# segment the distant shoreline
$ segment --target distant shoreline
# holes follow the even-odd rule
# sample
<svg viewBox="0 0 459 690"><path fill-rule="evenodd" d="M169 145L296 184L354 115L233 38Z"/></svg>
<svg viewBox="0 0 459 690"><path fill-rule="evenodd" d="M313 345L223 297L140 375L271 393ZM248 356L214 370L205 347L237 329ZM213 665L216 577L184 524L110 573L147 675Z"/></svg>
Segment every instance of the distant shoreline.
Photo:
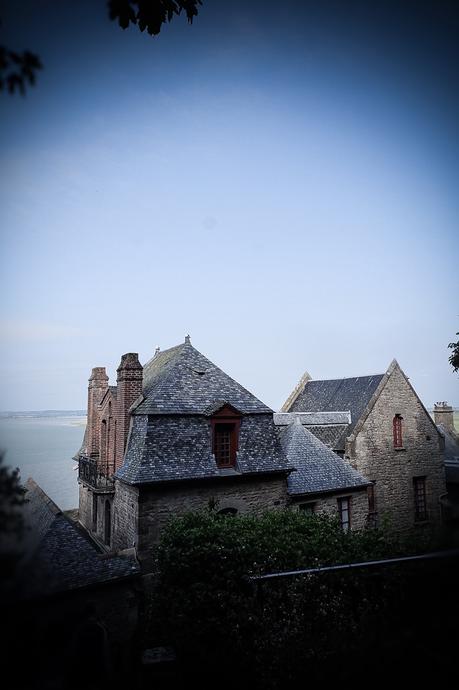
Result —
<svg viewBox="0 0 459 690"><path fill-rule="evenodd" d="M87 413L86 410L42 410L40 411L6 411L0 412L0 418L6 419L9 418L30 418L75 417L86 417Z"/></svg>

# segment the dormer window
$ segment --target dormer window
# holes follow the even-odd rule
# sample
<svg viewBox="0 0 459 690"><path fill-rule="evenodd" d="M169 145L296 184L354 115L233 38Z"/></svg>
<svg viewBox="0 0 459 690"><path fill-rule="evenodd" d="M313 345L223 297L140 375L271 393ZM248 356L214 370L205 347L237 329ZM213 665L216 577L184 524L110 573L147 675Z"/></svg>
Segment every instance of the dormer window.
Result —
<svg viewBox="0 0 459 690"><path fill-rule="evenodd" d="M402 427L402 423L403 419L400 414L396 414L393 419L393 442L394 448L403 448Z"/></svg>
<svg viewBox="0 0 459 690"><path fill-rule="evenodd" d="M213 452L217 466L220 468L230 468L236 466L236 454L238 449L239 431L241 416L236 409L229 405L224 405L214 414L211 420L212 425L213 447Z"/></svg>

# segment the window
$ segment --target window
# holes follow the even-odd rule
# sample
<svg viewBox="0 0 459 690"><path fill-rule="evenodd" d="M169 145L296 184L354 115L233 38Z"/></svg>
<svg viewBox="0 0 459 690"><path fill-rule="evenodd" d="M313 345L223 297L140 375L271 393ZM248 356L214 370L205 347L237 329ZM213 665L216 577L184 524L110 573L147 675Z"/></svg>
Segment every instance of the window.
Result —
<svg viewBox="0 0 459 690"><path fill-rule="evenodd" d="M414 477L413 480L414 496L415 518L416 521L420 521L427 520L428 515L427 514L426 489L426 477Z"/></svg>
<svg viewBox="0 0 459 690"><path fill-rule="evenodd" d="M236 455L238 448L238 440L241 417L239 412L229 405L225 405L217 411L211 421L213 434L213 452L215 457L216 463L219 468L230 468L236 466Z"/></svg>
<svg viewBox="0 0 459 690"><path fill-rule="evenodd" d="M402 429L402 423L403 419L400 414L396 414L393 419L393 440L394 448L403 448Z"/></svg>
<svg viewBox="0 0 459 690"><path fill-rule="evenodd" d="M215 425L214 432L214 452L217 464L219 467L231 466L234 464L232 460L232 443L231 443L234 430L234 425L230 424L224 424L220 423Z"/></svg>
<svg viewBox="0 0 459 690"><path fill-rule="evenodd" d="M107 499L105 502L104 521L104 540L105 544L110 545L111 537L111 507L110 503Z"/></svg>
<svg viewBox="0 0 459 690"><path fill-rule="evenodd" d="M97 514L98 502L98 498L96 494L93 494L92 499L93 499L92 516L92 521L93 525L92 526L93 532L97 532Z"/></svg>
<svg viewBox="0 0 459 690"><path fill-rule="evenodd" d="M371 481L373 482L367 488L368 506L367 527L376 527L377 525L376 497L375 494L375 481Z"/></svg>
<svg viewBox="0 0 459 690"><path fill-rule="evenodd" d="M342 529L346 532L350 530L350 497L338 498L338 506L340 521Z"/></svg>
<svg viewBox="0 0 459 690"><path fill-rule="evenodd" d="M314 502L306 502L308 503L303 503L299 505L299 510L304 514L310 515L315 513L315 509L316 503Z"/></svg>
<svg viewBox="0 0 459 690"><path fill-rule="evenodd" d="M372 514L376 512L375 505L376 507L375 498L375 483L374 481L367 487L368 505L368 511L371 515Z"/></svg>

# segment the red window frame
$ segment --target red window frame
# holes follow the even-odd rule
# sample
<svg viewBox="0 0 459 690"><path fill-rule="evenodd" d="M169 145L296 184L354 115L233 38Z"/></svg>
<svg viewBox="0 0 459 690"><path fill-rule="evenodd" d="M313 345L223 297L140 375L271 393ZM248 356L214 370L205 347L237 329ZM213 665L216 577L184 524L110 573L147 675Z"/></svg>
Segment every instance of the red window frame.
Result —
<svg viewBox="0 0 459 690"><path fill-rule="evenodd" d="M403 419L400 414L396 414L393 419L393 442L394 448L402 448L403 446L402 423Z"/></svg>
<svg viewBox="0 0 459 690"><path fill-rule="evenodd" d="M222 469L235 467L239 440L239 434L241 419L241 415L236 409L229 405L225 405L213 415L211 420L212 430L212 446L217 466Z"/></svg>

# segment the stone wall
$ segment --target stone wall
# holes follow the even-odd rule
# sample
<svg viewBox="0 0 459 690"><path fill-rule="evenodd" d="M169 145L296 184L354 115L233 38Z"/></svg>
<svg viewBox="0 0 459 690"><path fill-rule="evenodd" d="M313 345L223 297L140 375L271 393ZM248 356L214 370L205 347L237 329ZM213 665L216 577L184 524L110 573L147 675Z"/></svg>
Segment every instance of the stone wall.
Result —
<svg viewBox="0 0 459 690"><path fill-rule="evenodd" d="M354 467L362 474L375 483L375 506L378 516L378 525L387 520L389 527L401 532L406 532L416 527L422 528L437 527L441 521L441 513L439 499L446 491L443 457L443 441L430 417L398 365L389 371L387 381L365 421L354 430L354 437L346 442L346 455ZM426 477L426 489L428 520L421 523L415 521L414 477ZM393 421L395 415L402 415L402 448L394 448Z"/></svg>
<svg viewBox="0 0 459 690"><path fill-rule="evenodd" d="M84 484L80 483L79 486L79 509L78 518L81 523L87 530L92 531L92 492Z"/></svg>
<svg viewBox="0 0 459 690"><path fill-rule="evenodd" d="M108 549L113 550L114 509L113 493L106 493L94 491L80 482L79 493L79 521L97 540L101 545L105 545ZM110 543L106 542L106 514L110 519ZM110 508L107 514L106 510L106 502L108 501Z"/></svg>
<svg viewBox="0 0 459 690"><path fill-rule="evenodd" d="M120 481L115 481L115 492L112 515L112 550L121 550L137 546L138 538L139 491L137 488Z"/></svg>
<svg viewBox="0 0 459 690"><path fill-rule="evenodd" d="M206 508L210 502L216 502L216 509L235 508L238 513L259 512L270 509L287 507L287 485L285 476L279 475L235 479L229 478L220 481L208 482L196 482L180 485L156 487L141 487L139 491L138 544L138 557L144 570L149 570L154 566L155 550L162 530L172 516ZM116 498L128 495L132 488L126 485L117 487ZM128 499L123 501L132 510Z"/></svg>
<svg viewBox="0 0 459 690"><path fill-rule="evenodd" d="M313 503L315 513L339 517L338 502L339 498L350 497L350 526L352 530L362 529L367 526L368 509L367 489L358 491L342 491L339 493L331 495L312 495L292 500L292 506L301 509L301 504L306 504Z"/></svg>

